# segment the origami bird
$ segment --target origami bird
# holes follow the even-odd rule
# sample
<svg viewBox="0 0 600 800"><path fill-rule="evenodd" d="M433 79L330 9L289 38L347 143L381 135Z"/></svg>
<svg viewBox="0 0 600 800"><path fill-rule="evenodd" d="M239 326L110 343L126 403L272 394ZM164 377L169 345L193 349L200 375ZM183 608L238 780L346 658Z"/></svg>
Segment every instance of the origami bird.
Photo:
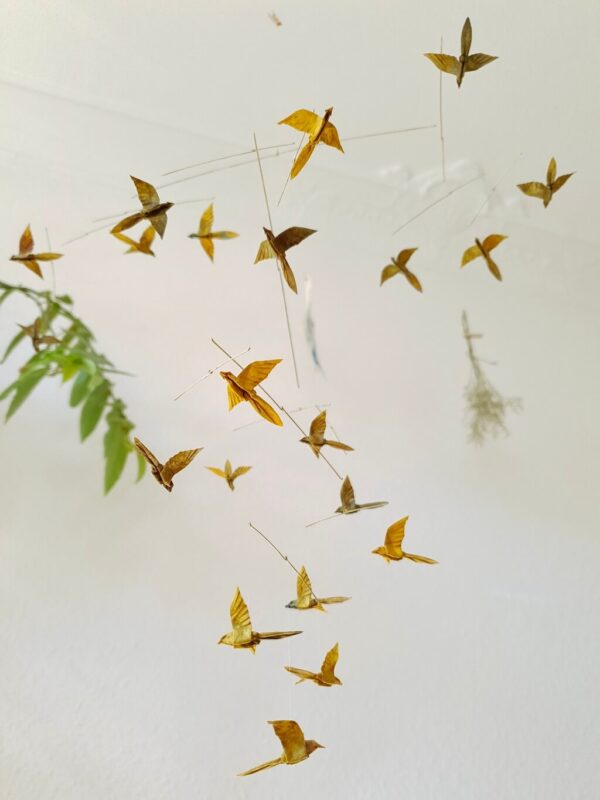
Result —
<svg viewBox="0 0 600 800"><path fill-rule="evenodd" d="M388 564L392 561L399 561L405 558L418 563L437 564L438 562L430 558L405 552L402 548L402 544L405 533L405 527L409 517L406 516L392 524L387 530L385 538L384 545L373 550L372 553L382 556Z"/></svg>
<svg viewBox="0 0 600 800"><path fill-rule="evenodd" d="M364 509L375 509L387 505L388 501L378 501L369 503L359 504L355 503L355 497L352 485L348 476L346 476L342 484L340 495L341 499L341 504L336 510L335 514L352 514Z"/></svg>
<svg viewBox="0 0 600 800"><path fill-rule="evenodd" d="M418 248L404 249L399 253L397 257L391 257L391 264L384 267L381 274L380 285L388 280L398 274L403 274L407 280L417 291L422 292L422 286L417 276L408 269L406 265L413 254Z"/></svg>
<svg viewBox="0 0 600 800"><path fill-rule="evenodd" d="M267 259L275 258L281 269L285 280L291 290L297 294L297 283L293 272L286 256L286 251L290 248L298 244L311 235L316 232L315 230L296 226L285 230L276 237L271 230L263 227L263 230L267 238L260 244L254 264Z"/></svg>
<svg viewBox="0 0 600 800"><path fill-rule="evenodd" d="M112 228L110 232L114 235L132 227L142 220L147 220L162 239L166 230L167 220L167 212L174 204L170 202L161 202L158 194L154 186L144 181L133 176L130 176L136 188L138 196L142 206L142 210L123 219Z"/></svg>
<svg viewBox="0 0 600 800"><path fill-rule="evenodd" d="M461 53L459 58L441 53L425 53L424 55L441 71L454 75L456 78L458 87L460 87L466 72L476 71L496 59L497 57L481 53L469 54L472 41L472 30L470 20L467 16L461 34Z"/></svg>
<svg viewBox="0 0 600 800"><path fill-rule="evenodd" d="M220 372L221 377L227 382L227 391L230 410L241 402L245 401L249 402L256 412L265 419L275 425L282 426L283 424L277 412L262 398L258 396L255 390L260 383L265 380L276 365L280 363L281 359L258 361L252 362L248 365L236 376L229 372Z"/></svg>
<svg viewBox="0 0 600 800"><path fill-rule="evenodd" d="M237 648L250 649L253 653L262 639L279 639L297 635L303 631L274 632L260 633L253 631L248 608L238 588L237 588L230 607L230 615L232 627L232 631L221 637L218 644L225 644Z"/></svg>
<svg viewBox="0 0 600 800"><path fill-rule="evenodd" d="M212 231L214 216L212 203L210 204L201 216L199 224L198 232L190 234L188 238L192 239L196 238L212 262L214 258L214 240L218 238L222 240L236 238L240 234L230 231Z"/></svg>
<svg viewBox="0 0 600 800"><path fill-rule="evenodd" d="M297 579L297 599L289 602L285 607L301 610L307 610L313 608L324 611L323 605L330 604L341 603L349 600L349 597L336 597L319 598L315 597L310 580L304 566L301 569Z"/></svg>
<svg viewBox="0 0 600 800"><path fill-rule="evenodd" d="M160 463L154 454L138 439L134 436L134 444L137 450L150 465L152 474L155 478L167 491L171 492L173 488L173 477L179 472L189 465L196 456L203 448L181 451L169 458L165 464Z"/></svg>
<svg viewBox="0 0 600 800"><path fill-rule="evenodd" d="M151 247L151 246L155 237L155 228L150 224L143 232L140 237L139 242L119 232L113 232L114 237L130 247L124 253L129 254L137 252L152 256L156 256Z"/></svg>
<svg viewBox="0 0 600 800"><path fill-rule="evenodd" d="M297 722L289 720L281 720L277 721L269 721L281 743L285 752L278 758L260 765L238 775L245 776L282 764L297 764L307 759L315 750L324 746L313 740L305 740L303 732Z"/></svg>
<svg viewBox="0 0 600 800"><path fill-rule="evenodd" d="M558 191L574 173L569 173L556 177L556 160L551 157L547 170L546 183L536 182L530 182L518 184L518 188L526 195L542 199L544 207L547 207L551 200L554 193Z"/></svg>
<svg viewBox="0 0 600 800"><path fill-rule="evenodd" d="M305 109L298 110L278 123L287 125L307 135L309 140L300 151L293 163L290 175L291 180L297 176L306 164L318 144L322 143L344 152L336 128L329 120L333 111L333 106L325 110L323 118Z"/></svg>
<svg viewBox="0 0 600 800"><path fill-rule="evenodd" d="M10 256L10 260L21 263L41 278L43 278L43 274L37 261L52 261L61 258L63 254L53 253L33 253L34 242L29 224L21 236L19 243L19 254Z"/></svg>
<svg viewBox="0 0 600 800"><path fill-rule="evenodd" d="M39 316L32 324L27 326L19 325L23 333L31 339L33 347L36 352L40 352L40 345L62 344L61 340L52 335L42 334L42 321Z"/></svg>
<svg viewBox="0 0 600 800"><path fill-rule="evenodd" d="M490 257L489 252L497 246L508 237L503 235L495 234L491 234L485 238L482 243L477 237L475 240L475 244L467 249L463 254L461 268L474 259L480 256L483 257L490 272L498 281L502 281L502 276L499 268L492 258Z"/></svg>
<svg viewBox="0 0 600 800"><path fill-rule="evenodd" d="M241 466L232 471L230 460L226 460L224 470L214 467L209 466L205 468L214 474L225 479L231 491L235 489L234 483L237 478L251 470L252 466Z"/></svg>
<svg viewBox="0 0 600 800"><path fill-rule="evenodd" d="M320 451L323 446L327 445L334 448L346 451L352 451L353 448L338 441L325 439L326 421L326 411L322 410L313 420L310 426L309 435L303 437L298 441L308 444L315 455L319 457Z"/></svg>
<svg viewBox="0 0 600 800"><path fill-rule="evenodd" d="M333 685L342 685L341 680L335 676L334 671L339 657L338 644L336 643L332 649L327 653L323 662L320 672L315 673L289 666L284 666L287 671L299 677L297 684L309 679L319 686L329 687Z"/></svg>

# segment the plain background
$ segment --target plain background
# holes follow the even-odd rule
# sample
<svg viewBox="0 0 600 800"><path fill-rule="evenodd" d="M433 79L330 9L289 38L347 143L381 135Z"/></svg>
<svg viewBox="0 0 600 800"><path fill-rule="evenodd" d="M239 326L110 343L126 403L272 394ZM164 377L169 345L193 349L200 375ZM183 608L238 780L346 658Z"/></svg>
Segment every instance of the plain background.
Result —
<svg viewBox="0 0 600 800"><path fill-rule="evenodd" d="M66 386L41 386L0 433L0 649L0 795L8 800L219 800L234 798L410 798L414 800L584 800L598 796L598 456L600 264L597 47L600 8L594 3L389 1L118 2L17 2L5 4L0 36L3 279L41 288L42 282L9 259L27 222L38 243L66 254L55 266L56 289L74 296L77 311L96 333L99 349L136 377L117 380L138 434L160 457L193 445L206 447L168 496L149 476L135 486L133 463L108 498L101 496L102 430L81 446ZM443 94L448 177L442 186L438 129L347 143L344 155L323 146L276 206L292 159L283 155L263 162L276 231L295 223L319 230L292 253L301 295L288 297L302 384L295 388L274 262L252 266L267 218L256 164L205 175L160 191L176 204L154 258L123 255L121 245L102 231L63 247L62 243L94 227L93 219L135 208L130 173L162 186L168 170L250 149L254 130L262 146L297 141L294 132L275 123L295 109L332 106L341 138L438 122L439 73L421 55L426 51L456 52L465 15L472 16L475 49L500 57L457 87L444 75ZM221 360L211 336L236 353L251 345L253 358L284 358L266 386L289 408L329 402L329 420L356 452L331 456L340 471L351 473L359 501L388 499L388 507L306 529L304 524L334 511L340 482L301 444L296 428L257 424L249 407L226 411L225 385L215 375L175 404L173 396ZM462 392L470 374L459 319L466 308L490 377L504 395L523 398L523 412L506 418L511 434L478 447L468 444ZM280 747L265 720L291 717L326 747L301 765L241 779L235 773L278 755ZM215 645L229 627L229 601L239 584L258 631L302 627L302 637L262 644L255 656ZM284 609L296 590L294 573L247 525L251 519L299 565L305 562L317 594L350 594L353 600L322 615ZM370 554L391 522L408 513L407 549L439 559L439 565L387 564ZM216 227L239 231L238 240L217 243L214 266L189 238L209 197L214 197ZM315 669L337 640L342 687L295 686L283 664ZM515 183L543 178L552 154L560 172L577 172L548 208L519 194ZM505 280L497 284L480 261L458 269L463 249L492 231L510 236L495 252ZM426 290L420 296L400 277L379 288L379 271L401 248L419 246L412 263ZM303 334L304 282L309 275L323 378L312 365ZM254 466L233 494L203 467L226 460ZM1 308L1 342L32 317L31 306L13 299ZM434 200L477 175L479 179L393 236L392 231ZM1 369L2 386L8 384L27 354L24 346ZM311 408L296 415L305 427L315 413ZM474 225L470 221L498 185Z"/></svg>

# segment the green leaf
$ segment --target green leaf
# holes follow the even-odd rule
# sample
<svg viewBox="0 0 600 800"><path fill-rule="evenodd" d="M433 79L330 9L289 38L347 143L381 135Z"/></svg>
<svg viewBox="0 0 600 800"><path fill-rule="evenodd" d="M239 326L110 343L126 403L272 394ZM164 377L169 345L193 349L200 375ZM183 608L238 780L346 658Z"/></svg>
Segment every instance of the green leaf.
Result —
<svg viewBox="0 0 600 800"><path fill-rule="evenodd" d="M81 441L84 441L93 431L96 427L101 417L110 394L110 387L107 381L104 380L89 394L83 406L80 419L80 431Z"/></svg>
<svg viewBox="0 0 600 800"><path fill-rule="evenodd" d="M5 418L7 422L27 398L40 381L44 378L48 371L48 366L41 369L25 373L13 384L14 393Z"/></svg>
<svg viewBox="0 0 600 800"><path fill-rule="evenodd" d="M117 481L121 475L130 451L130 446L127 429L120 424L110 425L104 437L104 453L105 461L104 484L104 493L107 494Z"/></svg>
<svg viewBox="0 0 600 800"><path fill-rule="evenodd" d="M64 362L62 366L62 382L65 383L67 382L78 372L80 364L79 363L79 359L67 358Z"/></svg>
<svg viewBox="0 0 600 800"><path fill-rule="evenodd" d="M13 287L9 287L4 290L4 291L0 297L0 306L10 295L15 290Z"/></svg>
<svg viewBox="0 0 600 800"><path fill-rule="evenodd" d="M82 402L88 391L91 375L82 369L78 374L73 384L70 396L69 405L72 407L76 407L81 402Z"/></svg>
<svg viewBox="0 0 600 800"><path fill-rule="evenodd" d="M0 363L4 363L7 359L10 354L18 345L25 337L25 333L23 331L19 331L12 339L8 345L0 361Z"/></svg>
<svg viewBox="0 0 600 800"><path fill-rule="evenodd" d="M136 452L138 470L137 471L136 482L138 482L143 478L146 471L146 461L139 451L135 448L135 454Z"/></svg>

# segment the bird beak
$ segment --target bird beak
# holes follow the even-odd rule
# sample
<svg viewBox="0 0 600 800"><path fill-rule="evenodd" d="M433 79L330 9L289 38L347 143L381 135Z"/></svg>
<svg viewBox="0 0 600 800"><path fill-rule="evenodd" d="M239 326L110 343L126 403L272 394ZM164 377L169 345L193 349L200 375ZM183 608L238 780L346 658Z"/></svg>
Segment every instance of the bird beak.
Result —
<svg viewBox="0 0 600 800"><path fill-rule="evenodd" d="M291 603L286 604L285 608L293 608L294 606L292 604L293 601L289 602Z"/></svg>

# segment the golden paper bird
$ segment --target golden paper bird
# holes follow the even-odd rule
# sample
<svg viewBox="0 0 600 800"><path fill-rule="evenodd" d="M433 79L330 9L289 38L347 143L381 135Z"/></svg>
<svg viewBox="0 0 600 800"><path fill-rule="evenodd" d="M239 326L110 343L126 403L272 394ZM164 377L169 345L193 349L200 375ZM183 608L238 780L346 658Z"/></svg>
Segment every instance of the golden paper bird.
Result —
<svg viewBox="0 0 600 800"><path fill-rule="evenodd" d="M380 280L380 286L388 280L398 274L403 274L407 280L417 291L422 292L422 286L417 276L408 269L406 265L413 254L418 248L404 249L399 253L397 257L391 257L391 263L383 268Z"/></svg>
<svg viewBox="0 0 600 800"><path fill-rule="evenodd" d="M197 239L212 262L214 258L214 239L224 240L238 237L239 234L231 231L212 231L213 222L214 220L213 206L211 203L201 216L199 224L198 232L190 234L188 238Z"/></svg>
<svg viewBox="0 0 600 800"><path fill-rule="evenodd" d="M309 435L303 437L298 441L308 444L315 455L319 457L321 448L326 445L338 449L346 451L353 451L353 448L339 441L325 439L326 421L326 411L322 410L313 420L310 426Z"/></svg>
<svg viewBox="0 0 600 800"><path fill-rule="evenodd" d="M437 564L438 562L430 558L405 552L402 548L402 544L405 533L405 527L409 517L407 516L392 524L387 530L385 538L384 545L373 550L372 553L382 556L388 564L392 561L399 561L405 558L418 563Z"/></svg>
<svg viewBox="0 0 600 800"><path fill-rule="evenodd" d="M144 181L133 176L130 176L136 188L138 196L142 206L142 210L123 219L112 228L110 232L114 235L132 227L142 220L147 220L152 226L162 240L166 229L167 221L167 212L174 204L170 202L161 202L158 194L154 186Z"/></svg>
<svg viewBox="0 0 600 800"><path fill-rule="evenodd" d="M61 340L52 335L42 334L42 321L39 316L31 325L19 325L24 334L28 336L31 339L33 347L36 352L40 351L40 345L62 344Z"/></svg>
<svg viewBox="0 0 600 800"><path fill-rule="evenodd" d="M173 488L173 477L179 472L188 466L196 456L204 448L198 448L190 450L180 451L170 458L163 465L155 456L140 440L134 437L134 445L139 452L150 465L152 474L155 478L167 491L171 492Z"/></svg>
<svg viewBox="0 0 600 800"><path fill-rule="evenodd" d="M239 776L246 776L283 764L297 764L307 759L316 749L325 747L314 740L305 740L303 733L297 722L289 720L280 720L278 721L269 721L281 743L284 751L280 757L239 774Z"/></svg>
<svg viewBox="0 0 600 800"><path fill-rule="evenodd" d="M290 175L291 180L297 176L306 164L318 144L322 143L335 148L344 153L337 130L333 124L329 122L334 108L330 107L325 112L323 117L305 109L298 110L278 123L287 125L307 135L309 140L300 151L293 163Z"/></svg>
<svg viewBox="0 0 600 800"><path fill-rule="evenodd" d="M546 183L536 182L530 182L518 184L518 188L526 195L537 198L542 199L544 207L548 206L555 192L559 190L574 173L569 173L556 177L556 171L557 167L555 158L551 158L547 170Z"/></svg>
<svg viewBox="0 0 600 800"><path fill-rule="evenodd" d="M241 466L232 471L232 467L230 461L226 459L224 470L216 467L207 466L206 468L214 474L225 479L231 491L235 489L234 483L237 478L251 470L252 466Z"/></svg>
<svg viewBox="0 0 600 800"><path fill-rule="evenodd" d="M287 671L299 677L298 683L309 680L320 686L329 687L335 685L342 685L341 680L335 676L334 671L339 657L338 644L336 643L332 649L327 653L323 662L320 672L316 673L301 669L289 666L284 666Z"/></svg>
<svg viewBox="0 0 600 800"><path fill-rule="evenodd" d="M267 238L260 244L257 255L255 260L255 264L263 260L275 258L281 269L285 280L288 285L293 292L297 294L297 283L293 272L286 256L286 251L290 248L298 244L317 231L301 227L292 227L285 230L277 236L274 236L273 232L266 228L262 228Z"/></svg>
<svg viewBox="0 0 600 800"><path fill-rule="evenodd" d="M475 240L475 244L467 249L463 254L461 268L477 257L481 256L483 257L490 272L498 281L502 281L502 276L499 267L490 256L489 252L497 246L508 237L503 235L495 234L491 234L485 238L482 243L477 237Z"/></svg>
<svg viewBox="0 0 600 800"><path fill-rule="evenodd" d="M278 413L263 398L258 396L255 390L258 385L264 381L276 365L280 363L281 359L258 361L252 362L243 369L237 377L228 371L220 372L221 377L227 382L227 391L230 410L242 401L249 402L258 414L269 422L279 426L283 425Z"/></svg>
<svg viewBox="0 0 600 800"><path fill-rule="evenodd" d="M140 237L139 242L122 233L113 231L113 236L128 246L128 250L125 251L125 254L129 254L137 252L155 257L155 254L151 248L151 246L155 237L155 228L150 224L143 232Z"/></svg>
<svg viewBox="0 0 600 800"><path fill-rule="evenodd" d="M341 603L347 601L352 598L339 596L323 598L316 598L313 592L311 582L303 565L297 578L297 598L289 602L285 607L300 610L306 610L314 608L321 611L325 611L323 605Z"/></svg>
<svg viewBox="0 0 600 800"><path fill-rule="evenodd" d="M352 514L364 509L374 509L387 505L389 501L381 501L359 504L355 503L355 494L350 480L347 475L342 484L340 495L341 499L341 504L336 510L335 514Z"/></svg>
<svg viewBox="0 0 600 800"><path fill-rule="evenodd" d="M225 644L237 648L248 649L254 652L261 640L285 638L299 634L303 631L272 632L260 633L253 631L248 608L238 588L237 588L230 607L230 615L232 627L232 631L221 637L218 644Z"/></svg>
<svg viewBox="0 0 600 800"><path fill-rule="evenodd" d="M52 261L61 258L63 254L53 253L33 253L34 242L29 224L21 236L19 243L19 254L10 256L10 260L21 263L41 278L43 278L43 274L37 261Z"/></svg>
<svg viewBox="0 0 600 800"><path fill-rule="evenodd" d="M472 30L470 20L468 16L462 28L461 39L461 53L459 58L441 53L425 53L424 55L441 71L454 75L456 78L458 87L460 87L466 72L476 71L496 59L497 57L481 53L469 54L472 41Z"/></svg>

